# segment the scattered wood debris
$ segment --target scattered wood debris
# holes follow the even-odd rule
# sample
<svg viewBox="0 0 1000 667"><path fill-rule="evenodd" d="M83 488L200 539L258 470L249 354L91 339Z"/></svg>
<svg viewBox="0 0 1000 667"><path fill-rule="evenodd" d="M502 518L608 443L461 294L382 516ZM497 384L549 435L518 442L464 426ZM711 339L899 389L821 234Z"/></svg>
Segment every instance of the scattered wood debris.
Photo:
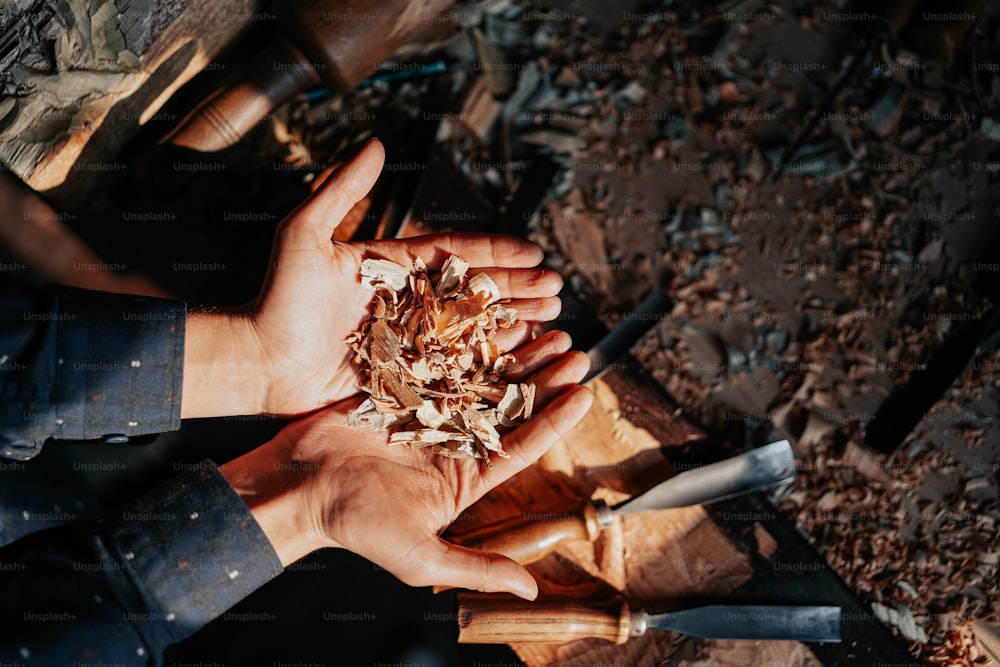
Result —
<svg viewBox="0 0 1000 667"><path fill-rule="evenodd" d="M456 458L470 456L480 459L490 468L489 451L507 459L500 438L500 429L513 427L532 416L535 385L504 382L500 376L513 355L502 353L494 341L496 332L514 325L517 311L502 302L498 287L485 273L468 277L469 263L456 256L449 257L433 280L424 263L417 257L412 272L392 260L365 259L361 271L362 284L374 290L372 318L348 338L348 343L357 354L355 361L364 365L369 397L349 416L348 423L390 432L389 443L431 448L436 454Z"/></svg>
<svg viewBox="0 0 1000 667"><path fill-rule="evenodd" d="M997 482L1000 341L985 347L965 377L896 454L888 458L859 446L867 423L893 389L925 364L953 327L990 306L977 283L994 282L1000 123L997 107L1000 11L983 12L971 50L951 63L919 58L902 44L879 54L842 94L832 112L784 174L769 180L774 164L839 74L840 32L859 28L832 19L844 3L729 3L725 9L685 1L642 12L604 5L554 0L547 14L534 3L482 3L469 9L461 32L440 50L469 70L457 73L456 88L489 96L489 71L517 72L508 97L482 100L466 93L461 112L446 119L437 154L453 161L464 182L499 209L540 145L562 168L539 217L526 223L527 235L546 250L546 266L563 273L569 293L613 326L653 288L666 288L677 307L632 351L693 419L743 445L768 441L773 424L801 448L797 491L779 504L858 594L895 612L906 607L926 637L892 626L917 658L936 664L978 664L969 619L997 622L1000 539ZM467 211L440 196L427 219L456 223L433 228L469 229ZM356 96L350 109L358 113L398 103L408 89L400 84L380 103ZM501 49L477 49L470 25ZM817 65L813 72L793 71L797 62ZM330 123L316 123L314 132L332 132ZM951 420L959 411L973 415L966 421Z"/></svg>

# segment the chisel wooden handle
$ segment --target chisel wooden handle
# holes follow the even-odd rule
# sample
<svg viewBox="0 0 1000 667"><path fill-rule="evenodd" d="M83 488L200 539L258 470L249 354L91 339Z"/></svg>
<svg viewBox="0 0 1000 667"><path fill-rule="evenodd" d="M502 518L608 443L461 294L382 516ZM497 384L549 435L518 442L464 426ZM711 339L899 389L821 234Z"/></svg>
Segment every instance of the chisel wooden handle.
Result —
<svg viewBox="0 0 1000 667"><path fill-rule="evenodd" d="M523 642L559 643L588 638L597 638L620 644L624 643L633 635L632 627L643 628L644 613L640 611L634 612L624 600L617 600L598 606L567 600L533 602L507 595L462 592L458 594L459 643L501 644Z"/></svg>
<svg viewBox="0 0 1000 667"><path fill-rule="evenodd" d="M232 146L278 105L322 82L336 92L347 92L355 88L401 46L430 24L447 18L444 12L454 0L286 0L278 5L278 19L284 36L277 36L244 73L240 80L199 107L169 139L171 144L203 152L213 152Z"/></svg>
<svg viewBox="0 0 1000 667"><path fill-rule="evenodd" d="M525 514L521 517L488 526L457 538L460 544L485 551L500 553L524 565L539 561L564 543L577 540L596 540L601 531L612 519L610 511L602 502L594 503L588 502L572 511L560 513Z"/></svg>
<svg viewBox="0 0 1000 667"><path fill-rule="evenodd" d="M261 51L238 81L214 95L197 107L167 140L174 145L202 152L217 152L235 144L275 108L299 93L320 83L319 64L310 62L304 53L284 37L276 37Z"/></svg>

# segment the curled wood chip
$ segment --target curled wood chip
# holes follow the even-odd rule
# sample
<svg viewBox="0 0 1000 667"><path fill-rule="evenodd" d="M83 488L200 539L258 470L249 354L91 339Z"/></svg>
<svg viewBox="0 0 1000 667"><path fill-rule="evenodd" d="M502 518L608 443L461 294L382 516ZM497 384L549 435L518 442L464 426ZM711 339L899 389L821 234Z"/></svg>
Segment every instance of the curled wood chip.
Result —
<svg viewBox="0 0 1000 667"><path fill-rule="evenodd" d="M928 639L924 630L916 621L908 607L901 605L895 608L876 602L872 602L871 607L876 617L881 621L897 628L902 635L908 639L925 643Z"/></svg>
<svg viewBox="0 0 1000 667"><path fill-rule="evenodd" d="M426 266L417 258L412 271L390 260L364 260L361 269L361 284L375 291L371 319L346 339L365 375L369 397L348 418L349 424L390 431L389 443L431 448L437 454L457 458L469 456L483 460L489 467L489 451L506 458L497 428L511 428L532 416L535 385L504 382L499 378L511 355L502 354L493 340L497 331L511 326L516 320L515 310L501 303L499 288L485 273L468 277L469 263L454 255L446 260L439 274L429 275Z"/></svg>
<svg viewBox="0 0 1000 667"><path fill-rule="evenodd" d="M363 262L361 276L363 285L367 287L378 288L382 287L389 288L393 294L397 291L404 289L408 283L409 273L404 267L391 261L370 259Z"/></svg>
<svg viewBox="0 0 1000 667"><path fill-rule="evenodd" d="M468 270L469 264L460 258L453 255L448 258L442 267L441 275L436 288L435 292L438 297L457 287Z"/></svg>

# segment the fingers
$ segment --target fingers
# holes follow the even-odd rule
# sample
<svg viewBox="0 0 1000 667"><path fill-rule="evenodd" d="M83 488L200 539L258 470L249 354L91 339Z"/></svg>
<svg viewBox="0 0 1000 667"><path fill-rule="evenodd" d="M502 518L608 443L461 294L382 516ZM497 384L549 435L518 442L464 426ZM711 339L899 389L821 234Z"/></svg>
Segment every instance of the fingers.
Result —
<svg viewBox="0 0 1000 667"><path fill-rule="evenodd" d="M551 297L557 295L562 287L564 281L558 272L539 268L515 269L490 268L470 270L469 277L486 272L498 287L502 298L511 298L518 299Z"/></svg>
<svg viewBox="0 0 1000 667"><path fill-rule="evenodd" d="M561 301L557 296L538 299L515 299L508 304L516 311L516 322L509 328L496 331L493 340L503 354L510 351L530 341L532 337L532 322L543 322L555 319L561 311Z"/></svg>
<svg viewBox="0 0 1000 667"><path fill-rule="evenodd" d="M562 355L524 381L535 385L536 389L535 398L536 414L539 407L544 407L557 396L580 382L586 375L590 367L590 361L586 354L580 351L571 351Z"/></svg>
<svg viewBox="0 0 1000 667"><path fill-rule="evenodd" d="M574 386L556 397L541 413L504 436L503 441L504 450L511 456L506 459L494 459L493 467L482 472L480 479L482 485L477 491L476 497L485 493L512 477L536 461L580 422L592 405L593 397L589 388L581 386Z"/></svg>
<svg viewBox="0 0 1000 667"><path fill-rule="evenodd" d="M421 571L414 573L401 573L400 579L413 586L437 585L488 592L509 592L524 599L533 600L537 597L538 589L535 581L525 568L509 558L500 554L476 550L451 543L436 537L423 543L421 547L411 552L411 562L420 564Z"/></svg>
<svg viewBox="0 0 1000 667"><path fill-rule="evenodd" d="M331 174L317 191L287 217L285 231L294 245L316 244L323 245L329 243L335 229L355 204L371 190L379 176L384 162L384 149L378 140L373 139L368 142L354 158Z"/></svg>
<svg viewBox="0 0 1000 667"><path fill-rule="evenodd" d="M516 316L517 320L537 322L548 321L558 317L562 308L561 300L557 297L553 296L548 297L525 299L514 299L509 305L516 310Z"/></svg>
<svg viewBox="0 0 1000 667"><path fill-rule="evenodd" d="M506 353L531 340L531 333L532 325L527 321L522 321L519 317L515 324L509 328L498 330L494 336L493 341L498 347L502 353Z"/></svg>
<svg viewBox="0 0 1000 667"><path fill-rule="evenodd" d="M568 351L572 345L572 338L563 331L556 330L548 332L538 338L528 342L513 352L514 361L508 364L505 370L503 379L509 382L519 382L556 360L559 356Z"/></svg>
<svg viewBox="0 0 1000 667"><path fill-rule="evenodd" d="M543 252L539 246L526 240L510 236L470 233L447 233L429 235L400 240L371 241L362 244L362 253L369 253L408 266L414 256L420 257L431 270L438 270L449 255L458 255L474 267L531 268L543 260Z"/></svg>

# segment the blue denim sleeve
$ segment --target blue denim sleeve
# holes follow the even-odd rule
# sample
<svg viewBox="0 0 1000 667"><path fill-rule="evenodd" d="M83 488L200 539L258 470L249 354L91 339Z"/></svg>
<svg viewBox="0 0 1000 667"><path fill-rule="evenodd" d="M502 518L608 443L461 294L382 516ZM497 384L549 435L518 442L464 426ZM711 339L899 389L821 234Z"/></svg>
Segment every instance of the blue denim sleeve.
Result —
<svg viewBox="0 0 1000 667"><path fill-rule="evenodd" d="M159 665L165 647L190 635L281 572L281 563L246 506L209 460L180 475L127 506L97 522L80 522L32 534L0 550L0 663L39 666L84 664Z"/></svg>
<svg viewBox="0 0 1000 667"><path fill-rule="evenodd" d="M186 311L183 303L171 300L104 293L52 285L39 288L3 276L0 280L0 456L24 460L36 455L46 439L102 439L106 442L125 442L128 437L179 429Z"/></svg>

